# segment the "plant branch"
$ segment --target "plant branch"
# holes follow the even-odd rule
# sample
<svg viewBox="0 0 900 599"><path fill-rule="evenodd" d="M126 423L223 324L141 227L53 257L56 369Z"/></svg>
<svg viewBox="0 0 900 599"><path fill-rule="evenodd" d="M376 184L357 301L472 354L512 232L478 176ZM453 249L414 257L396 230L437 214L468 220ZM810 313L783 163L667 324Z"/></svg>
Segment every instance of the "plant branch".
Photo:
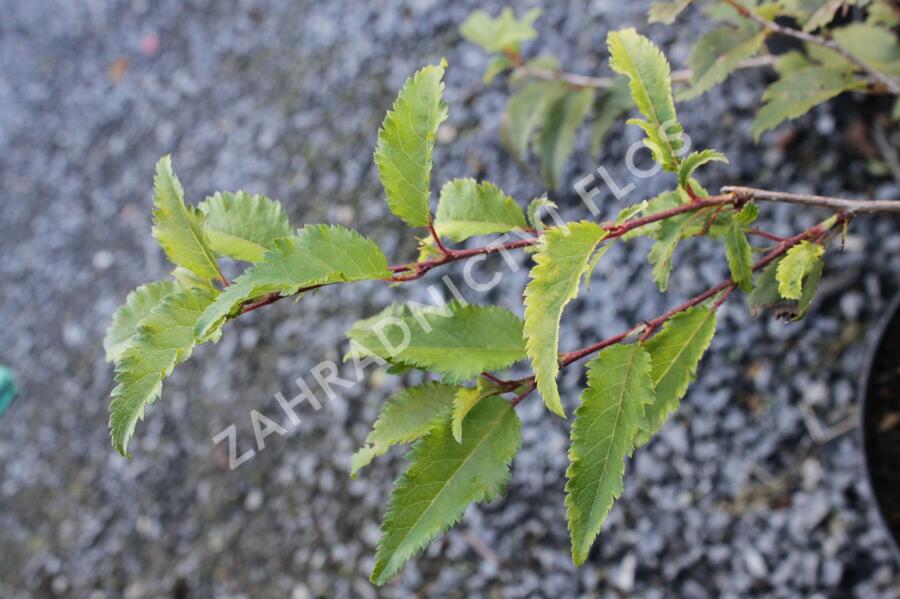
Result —
<svg viewBox="0 0 900 599"><path fill-rule="evenodd" d="M738 0L723 0L733 8L742 16L752 20L771 32L791 37L809 43L827 48L837 53L863 71L893 94L900 95L900 83L887 75L869 66L855 55L842 47L832 40L805 32L801 30L786 27L765 18L748 8Z"/></svg>
<svg viewBox="0 0 900 599"><path fill-rule="evenodd" d="M571 73L565 71L538 67L526 64L521 58L517 61L513 61L517 64L515 72L530 78L551 81L560 81L572 87L581 88L607 89L613 86L617 79L616 77L596 77ZM755 68L773 65L776 57L766 54L748 59L741 62L737 69ZM689 83L693 77L693 71L689 69L681 69L671 73L671 80L675 83Z"/></svg>
<svg viewBox="0 0 900 599"><path fill-rule="evenodd" d="M857 213L894 212L900 212L900 201L894 200L856 200L815 195L771 191L748 187L738 186L727 186L722 188L722 192L728 194L734 194L738 197L757 200L799 204L810 206L816 206Z"/></svg>

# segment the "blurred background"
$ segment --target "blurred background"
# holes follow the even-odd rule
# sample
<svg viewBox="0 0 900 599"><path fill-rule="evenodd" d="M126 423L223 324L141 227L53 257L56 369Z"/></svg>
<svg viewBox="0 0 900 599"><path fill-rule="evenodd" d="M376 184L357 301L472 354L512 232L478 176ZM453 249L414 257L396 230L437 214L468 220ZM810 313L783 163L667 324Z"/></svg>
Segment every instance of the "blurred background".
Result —
<svg viewBox="0 0 900 599"><path fill-rule="evenodd" d="M346 327L397 299L428 300L424 283L391 289L379 284L326 289L297 303L282 302L233 323L218 344L203 347L167 381L161 400L137 429L130 462L113 453L105 427L113 367L104 362L101 340L112 313L135 285L168 275L169 267L150 235L152 176L156 159L169 152L192 203L215 191L242 189L280 199L296 224L328 221L353 226L378 241L394 263L415 257L415 238L387 211L371 158L378 126L405 78L422 65L447 57L450 118L439 135L433 189L456 176L488 177L524 204L544 191L537 163L517 164L501 146L497 127L509 92L503 81L480 83L488 59L456 31L475 7L497 14L501 2L245 0L0 1L0 361L16 371L20 397L0 420L0 597L366 597L385 596L898 597L900 570L876 518L863 477L857 427L857 390L868 334L900 280L900 221L886 217L857 219L842 253L830 253L820 297L808 320L790 325L765 317L753 320L737 295L724 307L717 336L681 409L654 441L630 460L624 489L585 568L571 565L563 502L568 423L548 416L535 396L521 406L525 440L505 499L471 508L456 529L436 541L382 590L367 582L391 481L403 470L402 451L393 451L351 481L348 458L360 446L384 399L405 382L380 373L309 414L291 435L268 437L266 450L233 472L228 469L227 449L211 438L234 422L241 452L252 446L251 408L277 417L273 393L296 394L293 381L323 359L340 360ZM848 196L900 198L898 183L875 169L869 121L872 100L844 96L752 143L749 126L770 72L746 69L698 100L679 106L681 119L696 145L723 150L732 164L705 169L704 182L710 190L728 184ZM682 244L667 298L654 290L642 241L606 254L589 292L570 306L563 323L562 350L580 346L661 311L726 276L725 261L714 246L696 241ZM688 12L672 27L645 25L647 2L573 1L520 4L543 6L539 39L525 51L554 53L573 73L606 74L605 37L610 29L635 26L664 48L677 69L683 66L692 43L710 25L696 9ZM618 125L599 156L590 156L583 139L554 198L568 217L588 217L570 184L601 164L625 182L624 152L640 133ZM500 262L505 284L488 295L465 291L469 302L494 301L519 312L527 269L513 273ZM822 213L766 205L761 222L781 234L812 225ZM582 369L568 369L561 378L565 403L572 407L582 384ZM668 180L645 180L627 202L662 191ZM610 195L601 199L608 215L623 207Z"/></svg>

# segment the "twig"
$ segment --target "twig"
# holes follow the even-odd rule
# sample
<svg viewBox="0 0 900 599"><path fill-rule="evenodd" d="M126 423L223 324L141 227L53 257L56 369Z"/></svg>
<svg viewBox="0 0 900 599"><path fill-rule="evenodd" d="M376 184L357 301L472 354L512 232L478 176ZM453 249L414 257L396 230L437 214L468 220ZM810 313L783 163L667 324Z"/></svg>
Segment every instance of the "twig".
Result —
<svg viewBox="0 0 900 599"><path fill-rule="evenodd" d="M607 89L613 86L617 79L613 77L596 77L571 73L565 71L538 67L526 64L520 59L519 64L515 70L518 74L535 79L550 81L560 81L572 87L581 88ZM741 62L737 69L755 68L773 65L776 59L773 55L766 54L748 59ZM693 77L693 71L689 69L681 69L671 73L671 80L676 83L689 83Z"/></svg>
<svg viewBox="0 0 900 599"><path fill-rule="evenodd" d="M811 34L804 31L783 26L765 18L748 8L738 0L723 0L744 17L752 20L772 32L790 37L827 48L837 53L863 71L867 73L876 81L881 84L893 94L900 95L900 83L887 75L869 66L855 55L842 47L832 40Z"/></svg>
<svg viewBox="0 0 900 599"><path fill-rule="evenodd" d="M859 213L890 212L900 212L900 201L894 200L856 200L814 195L771 191L748 187L738 186L727 186L722 188L722 193L731 193L744 198L765 201L771 201L823 207L838 210Z"/></svg>

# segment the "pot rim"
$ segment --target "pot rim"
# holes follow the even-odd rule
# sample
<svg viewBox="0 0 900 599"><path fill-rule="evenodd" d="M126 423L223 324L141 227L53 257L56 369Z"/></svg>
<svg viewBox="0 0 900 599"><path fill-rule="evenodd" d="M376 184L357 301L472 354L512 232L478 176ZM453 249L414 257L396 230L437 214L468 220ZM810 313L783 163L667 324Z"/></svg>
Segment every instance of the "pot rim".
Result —
<svg viewBox="0 0 900 599"><path fill-rule="evenodd" d="M889 325L900 310L900 292L897 292L875 328L870 334L864 364L863 376L858 391L861 402L859 413L859 428L858 437L862 452L862 464L867 489L879 522L897 560L900 561L900 545L891 530L883 511L883 506L874 488L870 465L870 457L867 443L866 422L870 407L869 402L869 385L875 360Z"/></svg>

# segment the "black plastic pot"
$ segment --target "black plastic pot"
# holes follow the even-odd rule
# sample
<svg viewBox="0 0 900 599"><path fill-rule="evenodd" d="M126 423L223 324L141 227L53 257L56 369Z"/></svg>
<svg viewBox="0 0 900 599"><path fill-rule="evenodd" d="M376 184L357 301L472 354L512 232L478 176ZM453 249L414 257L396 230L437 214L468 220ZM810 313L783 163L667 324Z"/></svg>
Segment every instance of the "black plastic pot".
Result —
<svg viewBox="0 0 900 599"><path fill-rule="evenodd" d="M860 433L864 456L865 474L882 525L892 544L896 557L900 562L900 293L894 299L876 330L870 347L860 391L861 396Z"/></svg>

